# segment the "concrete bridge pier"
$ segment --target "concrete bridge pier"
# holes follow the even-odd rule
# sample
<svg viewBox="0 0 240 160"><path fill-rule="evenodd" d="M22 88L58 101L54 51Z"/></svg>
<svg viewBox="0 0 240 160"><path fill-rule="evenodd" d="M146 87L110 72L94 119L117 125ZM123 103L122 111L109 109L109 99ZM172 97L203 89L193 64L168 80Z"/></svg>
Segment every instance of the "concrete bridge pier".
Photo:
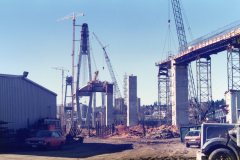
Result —
<svg viewBox="0 0 240 160"><path fill-rule="evenodd" d="M104 101L106 102L105 115L105 123L106 127L108 125L112 125L114 123L113 110L113 84L107 84L106 86L105 99Z"/></svg>
<svg viewBox="0 0 240 160"><path fill-rule="evenodd" d="M188 115L188 65L175 65L175 61L173 59L171 62L171 68L172 78L171 83L172 81L172 89L171 87L172 95L172 124L178 126L178 127L189 124Z"/></svg>

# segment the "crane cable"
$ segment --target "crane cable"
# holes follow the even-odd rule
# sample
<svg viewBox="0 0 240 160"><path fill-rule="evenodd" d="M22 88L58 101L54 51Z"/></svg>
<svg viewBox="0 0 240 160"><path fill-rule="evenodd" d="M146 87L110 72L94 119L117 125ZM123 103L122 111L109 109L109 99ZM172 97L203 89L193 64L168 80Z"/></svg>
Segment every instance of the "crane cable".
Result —
<svg viewBox="0 0 240 160"><path fill-rule="evenodd" d="M187 30L188 30L191 41L193 40L194 36L193 36L191 28L186 14L182 3L180 2L181 7L184 19L182 20L185 20L187 26Z"/></svg>
<svg viewBox="0 0 240 160"><path fill-rule="evenodd" d="M167 52L166 56L168 57L166 58L170 58L170 56L172 56L173 49L172 49L173 47L176 52L177 50L176 44L173 38L171 27L171 5L169 0L168 3L169 1L168 6L168 19L167 21L168 25L165 38L164 42L163 49L162 53L165 53L165 49L167 50L166 53Z"/></svg>
<svg viewBox="0 0 240 160"><path fill-rule="evenodd" d="M95 58L92 46L91 44L90 48L90 50L92 54L90 54L94 64L95 69L98 70L98 68L96 64ZM92 39L94 38L91 34L91 41L94 41ZM94 43L90 43L92 44Z"/></svg>

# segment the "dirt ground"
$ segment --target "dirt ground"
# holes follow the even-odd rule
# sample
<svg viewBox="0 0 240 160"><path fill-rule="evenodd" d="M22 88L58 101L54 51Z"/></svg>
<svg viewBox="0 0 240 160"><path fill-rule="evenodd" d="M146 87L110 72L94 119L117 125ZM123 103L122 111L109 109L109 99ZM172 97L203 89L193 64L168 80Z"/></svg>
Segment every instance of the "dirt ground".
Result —
<svg viewBox="0 0 240 160"><path fill-rule="evenodd" d="M55 159L60 160L60 159L67 160L77 159L98 160L109 160L113 159L118 160L122 160L139 159L144 160L163 159L167 160L180 159L195 159L198 148L186 148L184 144L180 143L180 139L179 138L160 140L154 140L135 138L108 138L104 139L96 138L86 138L83 144L70 144L66 145L60 150L53 150L49 151L43 150L35 150L22 148L19 150L12 151L7 153L0 153L0 160L51 160Z"/></svg>

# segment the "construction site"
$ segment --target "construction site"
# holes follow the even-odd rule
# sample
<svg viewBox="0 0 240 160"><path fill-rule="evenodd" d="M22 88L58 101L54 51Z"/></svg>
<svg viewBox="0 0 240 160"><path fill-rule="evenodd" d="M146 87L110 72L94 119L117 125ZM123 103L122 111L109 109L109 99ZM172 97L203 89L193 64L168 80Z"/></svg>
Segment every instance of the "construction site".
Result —
<svg viewBox="0 0 240 160"><path fill-rule="evenodd" d="M142 77L134 73L125 73L120 80L118 76L118 69L113 62L119 61L112 58L107 44L103 43L102 38L92 28L91 23L81 21L82 17L87 17L89 13L74 12L57 20L58 26L65 22L68 27L66 33L71 36L71 40L65 41L71 45L71 54L66 55L64 61L69 61L68 67L60 62L59 67L50 67L55 71L59 71L62 76L57 78L61 83L61 90L53 91L29 79L29 71L24 71L22 75L0 74L0 159L17 159L21 160L34 159L138 159L199 159L197 153L201 152L208 159L239 159L240 147L236 141L235 150L228 146L231 131L239 121L240 107L239 101L240 97L240 21L229 24L201 37L191 40L187 40L187 30L190 31L181 0L168 0L168 9L167 30L164 48L163 56L152 63L152 70L156 69L155 76L156 100L151 104L147 105L141 96L143 91L139 89L139 82ZM225 97L217 100L213 94L220 91L213 91L214 86L212 60L220 54L224 51L226 61L219 64L226 64L226 74L221 70L216 70L227 77L216 80L227 86L224 93L217 93ZM220 136L219 132L211 137L207 128L213 127L216 132L219 126L226 128L228 140L225 147L222 143L214 148L227 150L216 152L212 148L206 152L205 147L215 138ZM63 141L49 142L43 138L38 140L32 138L40 131L49 131ZM186 137L190 131L199 131L200 134L196 144L187 141ZM171 27L174 27L178 44L177 50L173 54L171 32ZM99 46L99 54L95 57L93 53L93 42ZM153 83L147 80L143 81L147 86ZM103 63L107 66L97 67L97 63ZM152 96L150 88L146 93ZM237 132L235 137L240 139ZM125 65L124 60L120 65ZM103 72L108 75L102 76ZM104 36L105 31L100 34Z"/></svg>

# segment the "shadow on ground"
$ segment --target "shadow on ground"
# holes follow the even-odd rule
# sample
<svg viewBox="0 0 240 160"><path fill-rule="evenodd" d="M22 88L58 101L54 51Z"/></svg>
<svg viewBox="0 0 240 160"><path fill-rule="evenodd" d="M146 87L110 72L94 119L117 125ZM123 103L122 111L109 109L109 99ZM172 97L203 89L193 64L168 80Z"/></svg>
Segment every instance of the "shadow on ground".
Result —
<svg viewBox="0 0 240 160"><path fill-rule="evenodd" d="M126 150L133 149L133 145L131 144L117 144L97 143L83 143L81 144L70 144L63 146L61 150L53 150L55 149L49 150L30 149L28 148L14 149L14 151L12 151L0 152L0 154L9 154L24 155L41 156L54 157L73 158L85 158L103 154L106 154L120 152Z"/></svg>

